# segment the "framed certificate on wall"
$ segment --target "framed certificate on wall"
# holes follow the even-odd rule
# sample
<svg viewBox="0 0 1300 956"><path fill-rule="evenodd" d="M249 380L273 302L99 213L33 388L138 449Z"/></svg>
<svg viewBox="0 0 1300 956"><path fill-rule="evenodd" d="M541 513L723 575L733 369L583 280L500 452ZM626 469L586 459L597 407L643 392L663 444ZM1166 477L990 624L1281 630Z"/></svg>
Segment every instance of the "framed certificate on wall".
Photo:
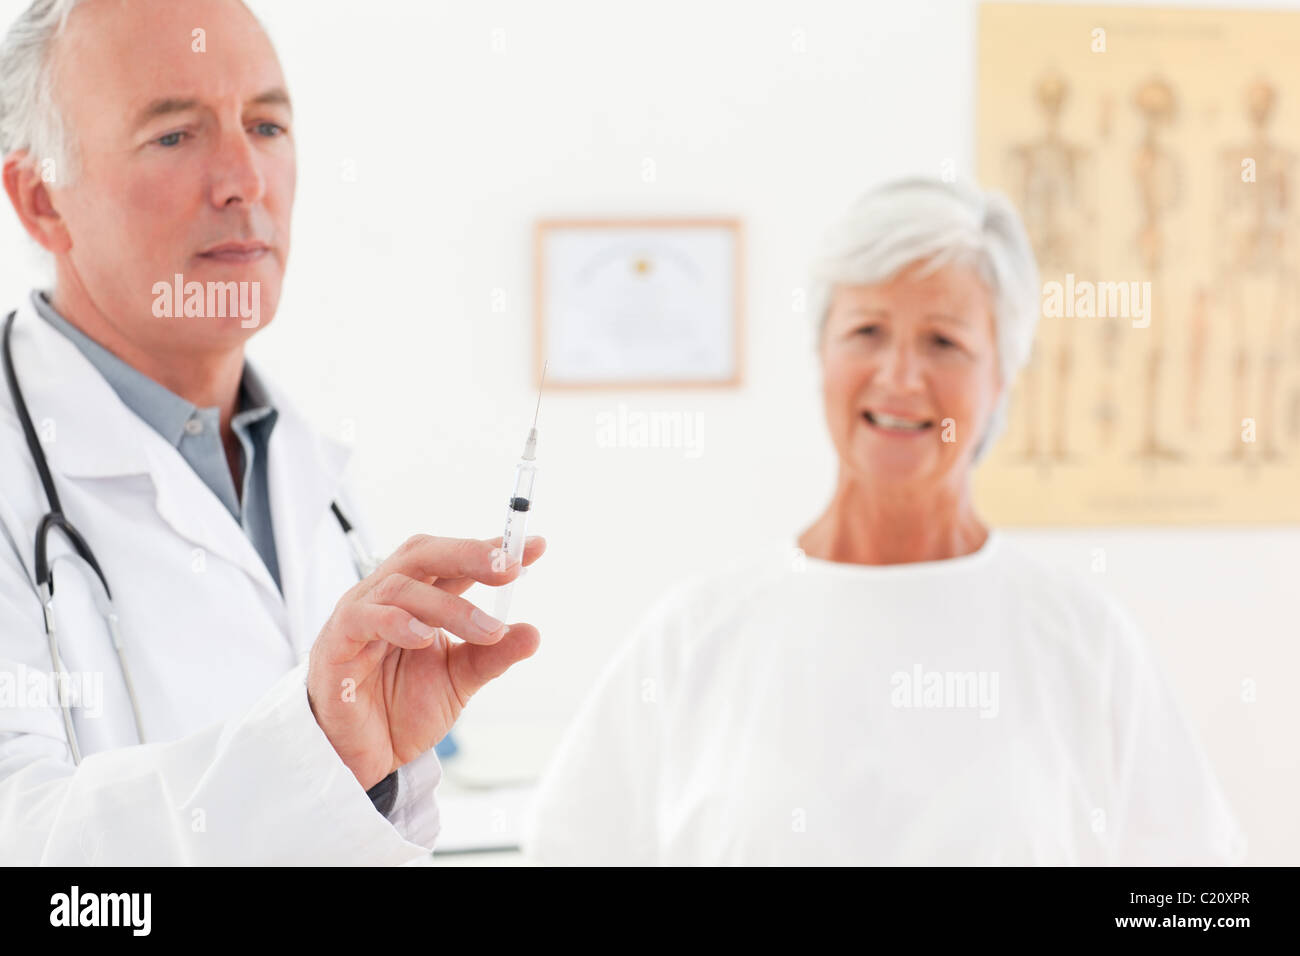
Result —
<svg viewBox="0 0 1300 956"><path fill-rule="evenodd" d="M536 373L546 364L547 387L638 387L737 386L742 379L742 233L738 219L655 219L651 220L544 220L537 223L535 238Z"/></svg>

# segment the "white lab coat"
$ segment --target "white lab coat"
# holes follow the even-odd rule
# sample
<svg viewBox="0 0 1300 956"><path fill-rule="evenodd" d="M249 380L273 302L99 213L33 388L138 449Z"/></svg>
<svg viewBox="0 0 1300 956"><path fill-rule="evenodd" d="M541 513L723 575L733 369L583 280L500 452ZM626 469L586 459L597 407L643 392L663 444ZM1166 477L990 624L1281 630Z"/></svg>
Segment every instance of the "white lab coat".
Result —
<svg viewBox="0 0 1300 956"><path fill-rule="evenodd" d="M0 702L0 864L397 864L427 857L440 827L433 793L442 773L433 750L400 770L398 803L386 820L336 754L311 714L304 684L309 649L340 596L358 580L350 549L328 505L336 498L354 524L359 518L341 483L348 449L314 433L272 382L267 387L279 415L269 448L269 496L284 597L245 533L177 450L128 408L89 361L24 299L13 327L12 348L19 382L51 467L65 515L89 542L112 589L147 743L140 745L119 666L100 612L92 573L56 530L49 537L60 653L68 674L102 675L102 703L73 710L83 763L74 767L57 704L28 689L32 670L49 675L52 666L33 580L33 543L37 523L48 507L7 389L0 390L0 520L15 539L21 559L0 535L0 677L11 681Z"/></svg>

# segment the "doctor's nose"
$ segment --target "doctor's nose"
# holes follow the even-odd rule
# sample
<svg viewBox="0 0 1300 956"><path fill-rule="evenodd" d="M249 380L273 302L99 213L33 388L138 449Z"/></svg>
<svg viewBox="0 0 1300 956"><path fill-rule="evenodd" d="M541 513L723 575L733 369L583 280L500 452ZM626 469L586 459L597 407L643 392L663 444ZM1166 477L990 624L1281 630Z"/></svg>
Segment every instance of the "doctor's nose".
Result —
<svg viewBox="0 0 1300 956"><path fill-rule="evenodd" d="M211 201L217 208L225 208L233 199L251 206L261 201L265 195L266 181L260 166L258 154L243 128L222 133L218 150L212 159L211 182Z"/></svg>

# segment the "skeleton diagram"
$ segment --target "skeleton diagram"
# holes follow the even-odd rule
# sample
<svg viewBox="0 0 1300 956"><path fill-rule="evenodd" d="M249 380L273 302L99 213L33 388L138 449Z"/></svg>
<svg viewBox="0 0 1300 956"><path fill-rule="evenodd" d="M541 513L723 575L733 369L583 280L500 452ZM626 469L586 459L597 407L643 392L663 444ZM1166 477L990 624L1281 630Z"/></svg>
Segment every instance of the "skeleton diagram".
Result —
<svg viewBox="0 0 1300 956"><path fill-rule="evenodd" d="M1244 103L1253 133L1247 142L1221 150L1217 178L1224 184L1216 241L1219 288L1230 319L1232 396L1229 458L1244 459L1248 444L1242 440L1242 415L1256 419L1256 439L1261 459L1279 458L1277 418L1279 387L1288 319L1294 318L1298 283L1294 266L1296 228L1292 198L1296 185L1296 154L1271 139L1268 129L1277 99L1276 89L1261 79L1248 86Z"/></svg>
<svg viewBox="0 0 1300 956"><path fill-rule="evenodd" d="M1175 95L1169 83L1159 77L1146 81L1136 90L1134 102L1142 127L1141 139L1134 157L1133 171L1137 192L1139 223L1136 238L1138 255L1162 308L1152 307L1151 324L1142 332L1146 345L1143 357L1141 438L1137 456L1147 460L1177 460L1183 456L1161 442L1157 435L1159 403L1166 351L1166 327L1171 313L1164 294L1172 290L1161 281L1167 262L1168 213L1180 202L1180 167L1172 152L1160 142L1160 131L1173 122L1177 112Z"/></svg>
<svg viewBox="0 0 1300 956"><path fill-rule="evenodd" d="M1033 91L1045 128L1038 138L1012 146L1007 153L1008 175L1033 246L1043 281L1063 281L1067 272L1089 272L1094 227L1093 158L1090 149L1064 139L1058 130L1069 87L1061 75L1051 71L1038 80ZM1019 410L1025 422L1023 459L1065 461L1068 457L1067 427L1074 319L1044 316L1040 322L1030 360L1021 374Z"/></svg>

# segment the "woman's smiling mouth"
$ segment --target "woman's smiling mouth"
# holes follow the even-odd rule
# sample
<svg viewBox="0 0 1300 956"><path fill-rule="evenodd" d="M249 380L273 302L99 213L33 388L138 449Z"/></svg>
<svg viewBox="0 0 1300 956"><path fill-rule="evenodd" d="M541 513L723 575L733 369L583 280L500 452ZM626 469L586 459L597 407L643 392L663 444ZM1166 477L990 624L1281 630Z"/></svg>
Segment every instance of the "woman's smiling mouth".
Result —
<svg viewBox="0 0 1300 956"><path fill-rule="evenodd" d="M895 416L881 412L863 411L863 418L874 428L881 431L899 434L914 434L922 432L931 427L933 422L928 420L912 419Z"/></svg>

